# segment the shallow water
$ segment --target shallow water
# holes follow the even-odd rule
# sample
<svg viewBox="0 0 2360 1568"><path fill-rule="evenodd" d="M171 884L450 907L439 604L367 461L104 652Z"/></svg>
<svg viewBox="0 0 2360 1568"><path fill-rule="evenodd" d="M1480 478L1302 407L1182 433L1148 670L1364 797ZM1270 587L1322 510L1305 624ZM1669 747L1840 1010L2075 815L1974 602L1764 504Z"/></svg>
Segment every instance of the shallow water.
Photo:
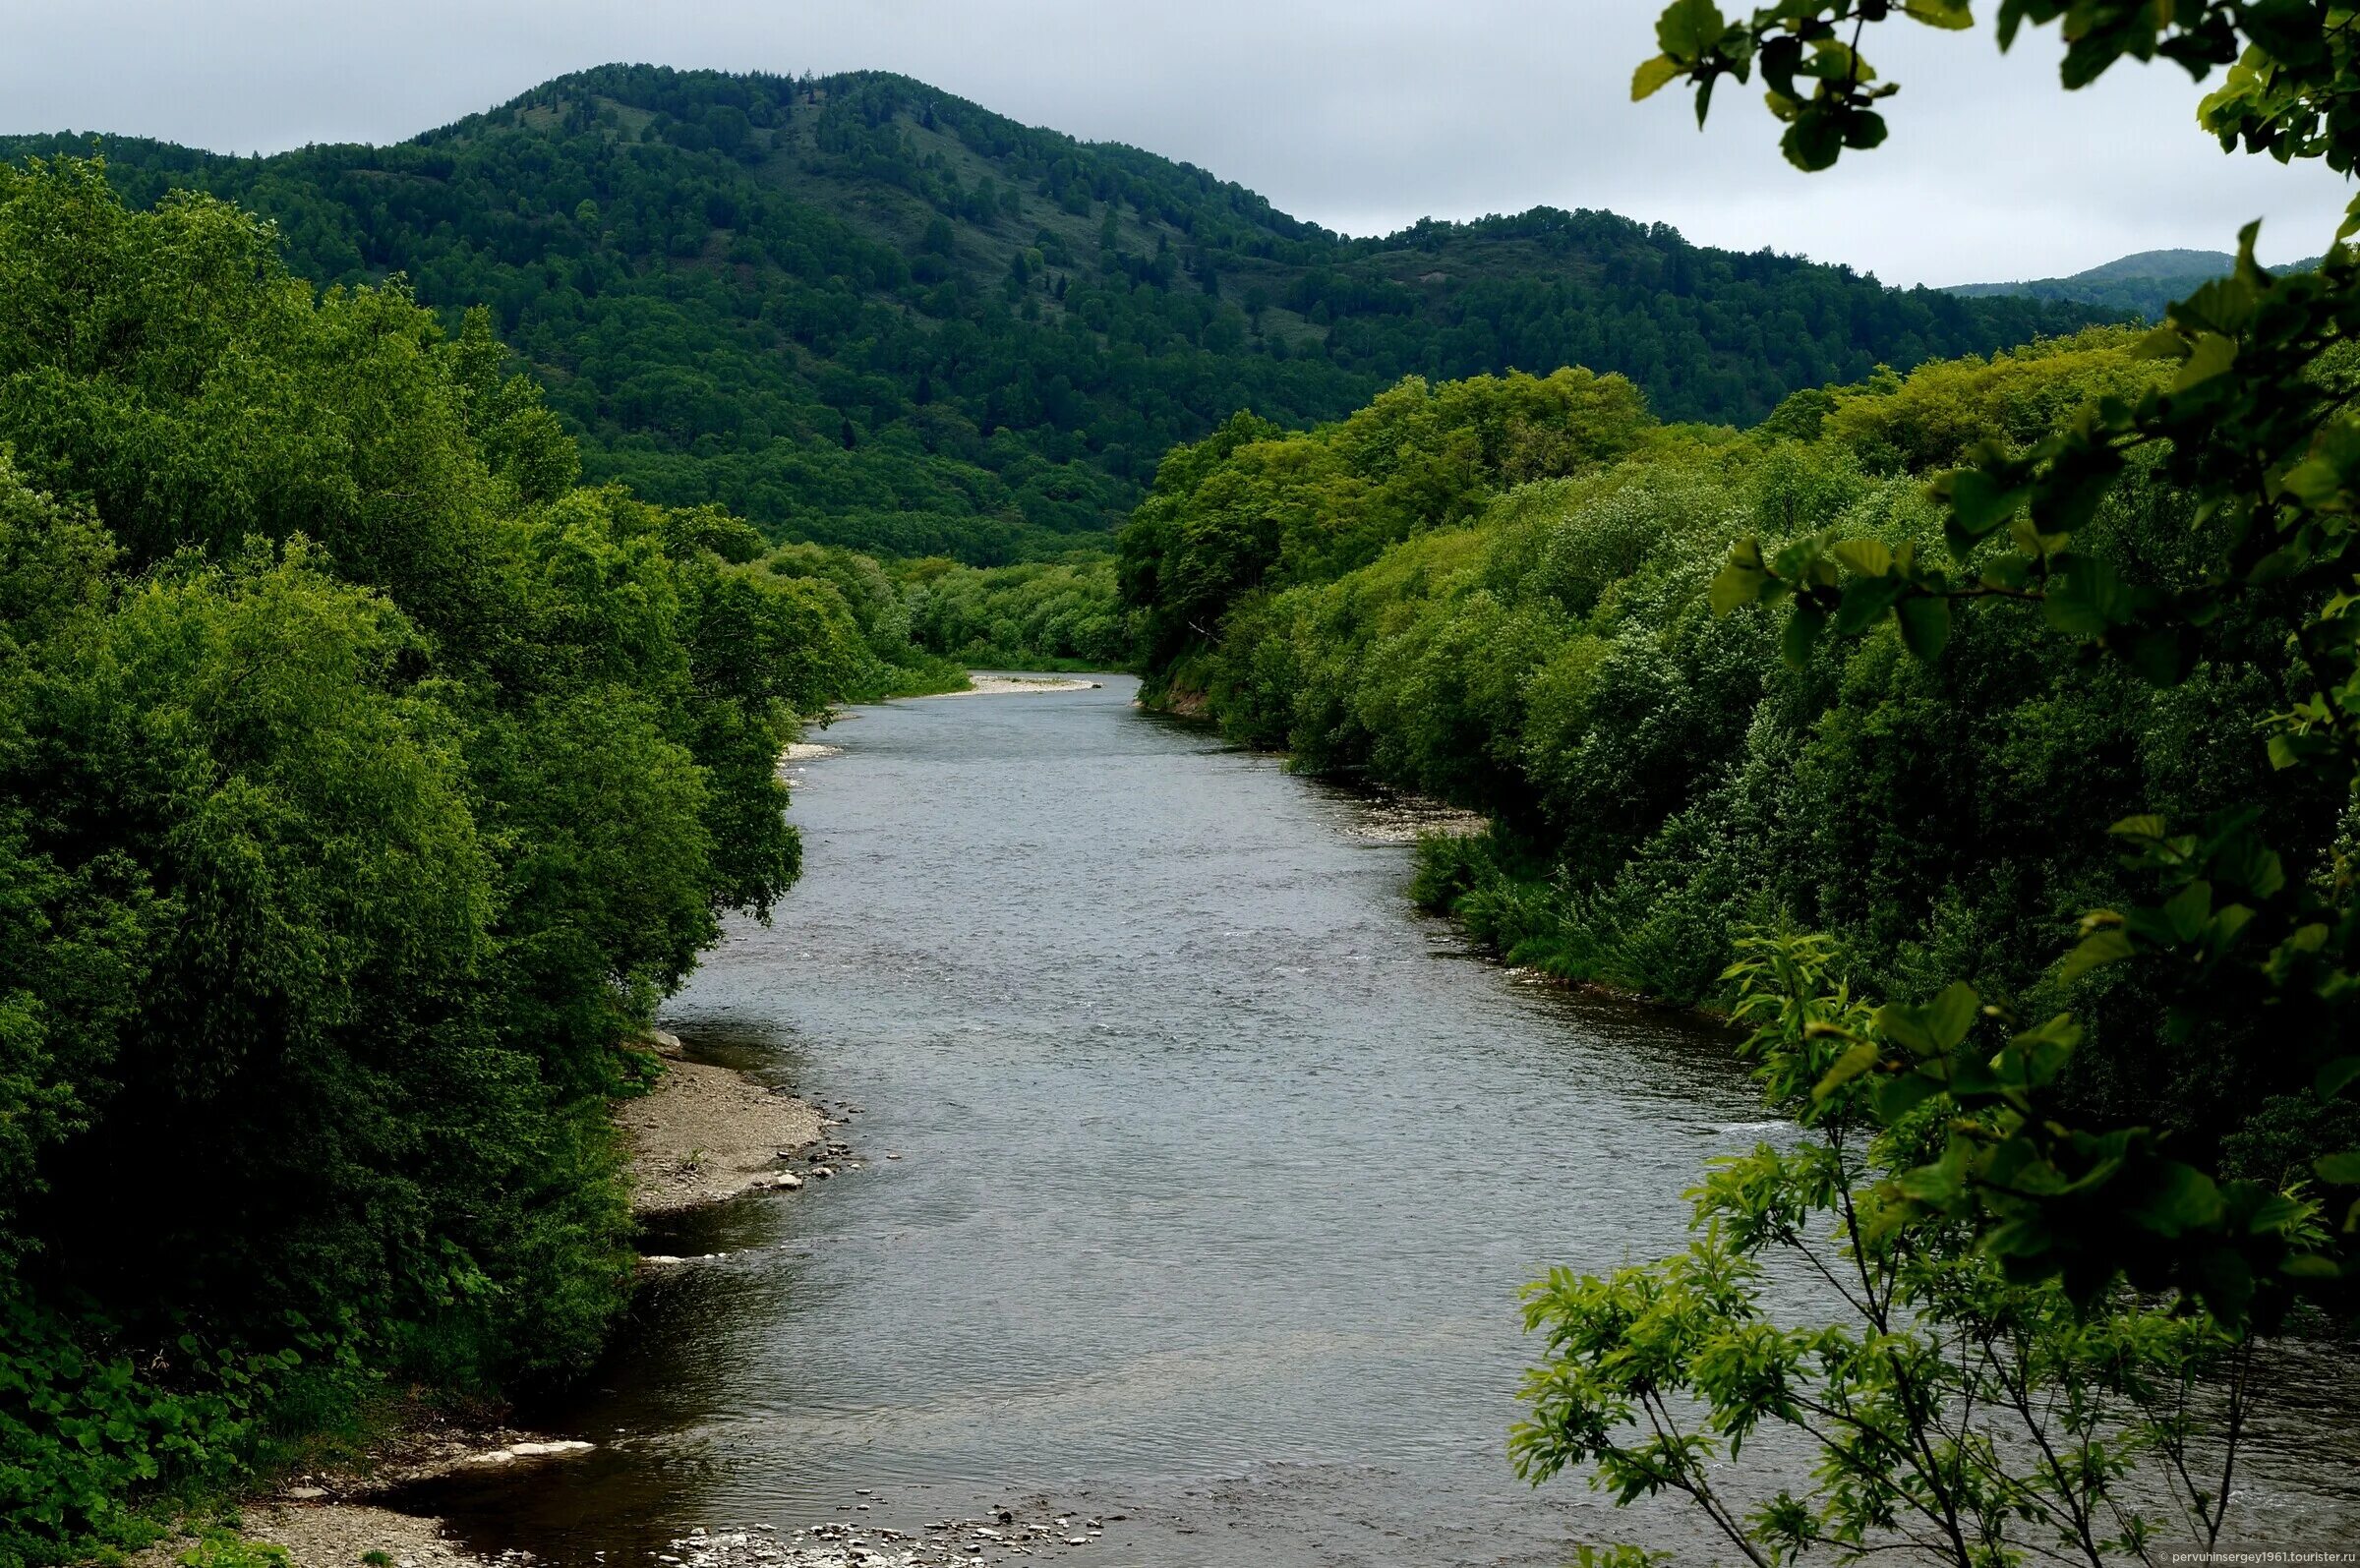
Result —
<svg viewBox="0 0 2360 1568"><path fill-rule="evenodd" d="M1613 1511L1576 1480L1526 1488L1504 1460L1522 1365L1515 1290L1556 1262L1599 1270L1683 1245L1682 1192L1707 1158L1764 1136L1760 1110L1721 1032L1691 1019L1522 983L1406 905L1409 848L1359 801L1131 707L1128 679L1086 692L907 702L859 711L824 736L844 753L800 765L794 813L806 839L806 873L768 928L741 921L664 1018L696 1051L858 1111L843 1131L867 1165L794 1194L757 1194L649 1238L649 1251L729 1253L651 1286L610 1365L538 1423L602 1445L588 1457L441 1484L418 1496L475 1543L575 1563L639 1561L691 1527L921 1522L1030 1500L1122 1520L1079 1558L1139 1564L1564 1564L1578 1540L1691 1546L1683 1561L1720 1558L1680 1511ZM2280 1432L2290 1458L2254 1496L2311 1539L2351 1516L2300 1495L2321 1471L2342 1490L2360 1465L2337 1398Z"/></svg>

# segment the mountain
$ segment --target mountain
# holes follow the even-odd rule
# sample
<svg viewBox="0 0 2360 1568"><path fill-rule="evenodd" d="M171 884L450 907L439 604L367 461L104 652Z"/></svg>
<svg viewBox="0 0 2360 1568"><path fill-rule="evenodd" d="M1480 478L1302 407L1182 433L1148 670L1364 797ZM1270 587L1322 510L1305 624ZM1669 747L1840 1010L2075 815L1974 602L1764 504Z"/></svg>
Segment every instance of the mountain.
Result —
<svg viewBox="0 0 2360 1568"><path fill-rule="evenodd" d="M0 139L0 158L101 151L116 187L142 205L185 186L238 201L278 222L292 267L321 284L376 282L396 271L449 320L480 301L582 439L586 471L673 504L717 500L779 536L985 561L1054 553L1125 515L1163 452L1244 407L1289 426L1338 418L1404 374L1440 377L1574 364L1627 376L1665 418L1750 424L1795 390L2075 328L2107 314L2069 302L1894 290L1841 266L1691 246L1667 226L1546 208L1469 223L1427 221L1384 239L1348 239L1280 212L1249 190L1140 150L1031 129L912 80L877 74L794 78L609 66L556 80L495 109L392 146L324 145L247 159L142 140L64 135Z"/></svg>
<svg viewBox="0 0 2360 1568"><path fill-rule="evenodd" d="M2135 253L2065 277L2009 282L1955 285L1944 292L1975 299L2021 298L2088 306L2102 311L2134 313L2148 319L2160 319L2168 304L2186 297L2204 284L2231 273L2236 256L2227 252L2176 249ZM2317 265L2317 257L2276 270L2305 270Z"/></svg>
<svg viewBox="0 0 2360 1568"><path fill-rule="evenodd" d="M2233 253L2187 249L2166 249L2134 253L2077 273L2072 281L2095 283L2163 278L2188 278L2207 280L2227 274L2235 265Z"/></svg>

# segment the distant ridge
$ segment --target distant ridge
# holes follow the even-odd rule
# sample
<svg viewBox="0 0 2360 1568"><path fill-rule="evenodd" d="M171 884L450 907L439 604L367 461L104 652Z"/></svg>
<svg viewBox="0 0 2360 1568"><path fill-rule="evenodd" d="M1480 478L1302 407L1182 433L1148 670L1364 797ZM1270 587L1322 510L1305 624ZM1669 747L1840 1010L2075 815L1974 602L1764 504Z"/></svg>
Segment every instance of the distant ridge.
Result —
<svg viewBox="0 0 2360 1568"><path fill-rule="evenodd" d="M2150 278L2182 277L2210 278L2226 274L2234 267L2235 256L2229 252L2184 249L2168 249L2133 253L2075 274L2073 280L2093 282Z"/></svg>
<svg viewBox="0 0 2360 1568"><path fill-rule="evenodd" d="M1946 292L1965 298L2018 297L2085 305L2103 310L2133 312L2149 319L2159 319L2167 306L2210 281L2227 275L2236 264L2233 253L2185 249L2167 249L2134 253L2065 277L1999 283L1950 285ZM2319 258L2310 258L2272 271L2306 270L2317 265Z"/></svg>
<svg viewBox="0 0 2360 1568"><path fill-rule="evenodd" d="M321 284L372 282L396 272L449 319L478 302L548 387L550 403L581 437L586 473L670 503L721 502L777 536L990 562L1098 543L1135 505L1164 452L1244 407L1288 426L1339 418L1407 374L1439 378L1573 364L1629 377L1663 418L1751 425L1796 390L2069 330L2109 315L2078 303L1893 289L1839 265L1693 246L1667 226L1547 208L1465 223L1426 221L1383 239L1348 239L1283 213L1244 187L1149 152L1028 127L911 79L878 73L794 78L612 65L574 74L396 146L318 145L253 159L130 139L104 142L110 180L140 205L187 186L238 201L276 221L293 268ZM88 136L0 138L0 159L89 151Z"/></svg>

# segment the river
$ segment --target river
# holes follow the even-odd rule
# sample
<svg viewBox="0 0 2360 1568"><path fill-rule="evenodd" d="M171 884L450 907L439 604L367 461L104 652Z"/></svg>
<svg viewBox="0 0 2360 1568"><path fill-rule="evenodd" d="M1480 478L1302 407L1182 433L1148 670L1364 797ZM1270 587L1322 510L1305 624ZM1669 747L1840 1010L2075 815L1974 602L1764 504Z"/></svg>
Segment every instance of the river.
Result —
<svg viewBox="0 0 2360 1568"><path fill-rule="evenodd" d="M1702 1542L1682 1512L1614 1510L1576 1479L1525 1487L1504 1458L1522 1365L1516 1288L1558 1262L1597 1271L1684 1245L1682 1192L1708 1159L1771 1132L1722 1031L1685 1017L1545 988L1474 958L1452 929L1406 904L1409 847L1367 803L1132 707L1130 680L1081 692L913 701L858 710L819 737L843 752L800 766L793 813L806 841L805 875L767 926L739 920L664 1017L699 1057L751 1068L831 1106L858 1106L844 1130L863 1167L793 1194L758 1193L650 1238L650 1250L728 1255L673 1271L647 1291L610 1363L537 1422L601 1445L587 1457L436 1486L423 1498L472 1543L568 1562L637 1562L692 1527L923 1521L1029 1503L1113 1519L1091 1560L1154 1565L1564 1564L1573 1541ZM2357 1455L2332 1403L2301 1436L2348 1489ZM2272 1483L2255 1500L2318 1525L2314 1500Z"/></svg>

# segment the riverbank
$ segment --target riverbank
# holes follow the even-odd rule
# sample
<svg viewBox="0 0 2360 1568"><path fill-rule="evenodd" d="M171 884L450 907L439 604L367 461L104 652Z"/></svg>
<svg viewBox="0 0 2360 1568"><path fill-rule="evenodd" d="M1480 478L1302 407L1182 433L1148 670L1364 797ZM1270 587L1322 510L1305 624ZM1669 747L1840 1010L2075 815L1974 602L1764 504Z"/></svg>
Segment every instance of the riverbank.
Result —
<svg viewBox="0 0 2360 1568"><path fill-rule="evenodd" d="M553 1463L593 1448L589 1442L549 1438L508 1428L449 1423L430 1414L416 1414L373 1444L358 1461L285 1475L275 1492L244 1498L235 1510L184 1522L181 1531L131 1556L128 1568L176 1568L193 1555L207 1568L263 1568L273 1554L256 1548L278 1548L288 1568L353 1568L380 1552L393 1568L498 1568L494 1560L474 1554L449 1538L439 1519L387 1509L374 1501L395 1487L477 1467Z"/></svg>
<svg viewBox="0 0 2360 1568"><path fill-rule="evenodd" d="M1032 676L971 671L969 689L933 694L945 697L966 697L1081 691L1101 688L1102 682L1076 676L1056 675Z"/></svg>
<svg viewBox="0 0 2360 1568"><path fill-rule="evenodd" d="M348 1568L381 1553L398 1568L480 1568L486 1561L446 1539L437 1521L361 1504L251 1504L241 1515L234 1534L246 1564L257 1563L252 1542L283 1549L286 1562L298 1568L331 1565ZM168 1568L194 1552L204 1552L207 1561L222 1561L224 1534L214 1532L201 1541L186 1536L163 1542L132 1559L135 1568Z"/></svg>
<svg viewBox="0 0 2360 1568"><path fill-rule="evenodd" d="M685 1060L678 1038L658 1030L651 1043L667 1065L655 1087L642 1098L619 1102L615 1119L629 1151L632 1211L643 1218L724 1201L749 1191L772 1188L794 1190L820 1172L834 1173L825 1162L810 1167L808 1175L784 1168L787 1159L805 1155L835 1124L811 1104L754 1080L735 1070Z"/></svg>
<svg viewBox="0 0 2360 1568"><path fill-rule="evenodd" d="M631 1213L641 1220L720 1203L756 1190L792 1191L834 1174L827 1130L838 1125L816 1106L733 1069L687 1060L678 1038L658 1029L646 1044L665 1066L647 1094L617 1102L612 1114L627 1154ZM423 1415L401 1422L354 1464L284 1477L276 1493L247 1499L236 1515L235 1537L282 1550L289 1568L352 1568L380 1552L392 1568L511 1568L517 1557L484 1558L451 1540L437 1518L394 1511L375 1502L392 1488L477 1467L557 1464L594 1445L507 1428L451 1424ZM205 1535L194 1521L182 1532L133 1556L132 1568L174 1568L195 1551L208 1564L228 1561L205 1541L221 1539L219 1527ZM648 1258L651 1267L679 1260Z"/></svg>

